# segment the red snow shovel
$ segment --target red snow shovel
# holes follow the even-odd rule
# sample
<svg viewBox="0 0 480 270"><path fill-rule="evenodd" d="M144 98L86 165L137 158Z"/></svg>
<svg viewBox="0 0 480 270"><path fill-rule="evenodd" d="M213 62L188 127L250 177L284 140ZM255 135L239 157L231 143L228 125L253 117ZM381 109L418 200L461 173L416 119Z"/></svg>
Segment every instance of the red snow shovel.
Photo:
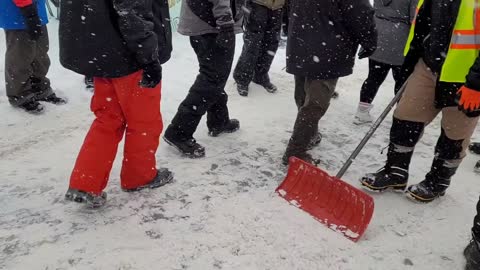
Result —
<svg viewBox="0 0 480 270"><path fill-rule="evenodd" d="M335 177L331 176L327 173L320 169L295 157L291 157L289 161L289 169L286 178L276 190L279 195L295 206L307 212L319 221L335 231L340 232L345 236L355 242L359 240L367 229L374 212L374 202L372 197L347 183L341 180L341 178L351 165L360 152L401 97L406 87L405 83L381 115L376 121Z"/></svg>

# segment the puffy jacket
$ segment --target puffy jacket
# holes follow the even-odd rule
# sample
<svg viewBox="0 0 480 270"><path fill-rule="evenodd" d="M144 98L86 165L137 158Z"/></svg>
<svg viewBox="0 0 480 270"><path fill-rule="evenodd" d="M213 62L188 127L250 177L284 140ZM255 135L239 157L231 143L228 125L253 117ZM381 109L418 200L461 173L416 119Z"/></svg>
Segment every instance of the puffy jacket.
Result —
<svg viewBox="0 0 480 270"><path fill-rule="evenodd" d="M374 19L374 11L368 0L346 0L330 1L308 0L289 0L290 11L287 47L287 72L293 74L321 80L332 79L346 76L352 73L357 50L359 45L369 49L376 49L377 36Z"/></svg>
<svg viewBox="0 0 480 270"><path fill-rule="evenodd" d="M252 0L252 2L266 7L272 10L276 10L282 8L285 4L285 0Z"/></svg>
<svg viewBox="0 0 480 270"><path fill-rule="evenodd" d="M195 36L207 34L218 33L220 28L220 27L233 26L236 33L241 33L242 31L243 18L246 0L182 0L182 4L180 17L180 21L178 27L178 32L183 35L190 36Z"/></svg>
<svg viewBox="0 0 480 270"><path fill-rule="evenodd" d="M27 6L31 4L36 4L38 9L38 13L43 26L48 23L48 19L45 0L0 0L0 28L8 30L18 30L25 29L26 27L23 17L20 12L20 8Z"/></svg>
<svg viewBox="0 0 480 270"><path fill-rule="evenodd" d="M112 78L125 76L141 69L146 64L158 59L162 63L166 62L170 57L172 49L169 10L167 0L77 0L73 1L61 1L61 10L59 35L60 39L60 60L63 66L73 71L87 76Z"/></svg>

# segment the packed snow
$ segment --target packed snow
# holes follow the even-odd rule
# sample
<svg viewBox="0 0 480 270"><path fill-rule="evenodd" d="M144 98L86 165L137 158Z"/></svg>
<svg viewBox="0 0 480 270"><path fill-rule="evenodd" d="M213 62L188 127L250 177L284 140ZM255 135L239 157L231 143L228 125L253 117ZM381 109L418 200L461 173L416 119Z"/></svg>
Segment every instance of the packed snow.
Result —
<svg viewBox="0 0 480 270"><path fill-rule="evenodd" d="M285 73L285 50L279 50L271 72L272 81L280 87L278 93L270 94L254 84L247 99L237 94L232 79L227 85L231 117L240 119L241 131L212 139L203 122L194 136L207 148L207 158L195 160L183 158L172 148L162 142L157 154L159 166L167 167L175 173L175 182L159 189L134 193L122 193L119 186L120 157L116 161L107 190L108 202L104 209L90 210L80 205L65 202L63 198L75 159L93 117L89 110L89 103L92 93L85 90L82 77L62 68L58 60L57 22L49 24L52 66L49 75L56 92L69 99L69 104L59 107L48 105L44 114L39 116L30 115L9 106L5 93L3 73L4 57L0 57L0 237L0 269L222 269L329 270L462 269L464 265L462 252L470 237L470 230L480 189L480 177L471 171L478 157L470 156L466 158L445 197L430 204L416 204L397 193L373 194L377 208L370 226L362 239L355 243L325 227L310 216L281 199L274 191L286 174L286 168L280 165L283 152L290 136L296 114L296 108L293 96L293 77ZM356 126L352 124L361 85L367 74L367 61L359 61L352 76L341 79L338 85L339 99L333 101L320 126L324 137L321 145L311 152L322 160L320 167L334 175L367 130L368 126ZM165 126L169 123L197 74L197 62L187 38L175 34L173 58L164 67L162 105ZM358 188L358 179L362 174L379 169L386 157L380 153L387 145L391 117L388 117L343 179ZM411 183L420 182L429 169L437 137L440 133L438 118L427 130L417 149L411 168ZM376 99L373 114L378 115L393 95L393 81L389 77ZM0 35L0 52L6 51L3 31ZM237 48L237 57L243 44L239 37Z"/></svg>

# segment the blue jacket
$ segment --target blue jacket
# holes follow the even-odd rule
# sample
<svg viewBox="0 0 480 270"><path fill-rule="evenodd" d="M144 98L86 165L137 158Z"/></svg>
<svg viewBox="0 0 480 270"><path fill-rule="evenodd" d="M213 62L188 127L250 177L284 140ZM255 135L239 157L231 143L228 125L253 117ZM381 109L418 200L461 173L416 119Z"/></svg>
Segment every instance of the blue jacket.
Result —
<svg viewBox="0 0 480 270"><path fill-rule="evenodd" d="M14 0L0 0L0 28L8 30L15 30L26 29L25 22L24 24L24 19L20 12L20 8L15 5ZM45 0L33 0L33 3L36 3L38 9L38 13L43 25L48 24L48 19L46 5Z"/></svg>

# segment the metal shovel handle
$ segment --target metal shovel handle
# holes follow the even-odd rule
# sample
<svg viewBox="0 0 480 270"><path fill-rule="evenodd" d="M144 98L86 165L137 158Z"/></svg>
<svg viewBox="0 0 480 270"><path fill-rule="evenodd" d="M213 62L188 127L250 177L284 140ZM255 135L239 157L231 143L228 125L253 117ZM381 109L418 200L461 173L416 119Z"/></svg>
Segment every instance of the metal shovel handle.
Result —
<svg viewBox="0 0 480 270"><path fill-rule="evenodd" d="M351 155L344 164L336 176L337 178L341 178L352 164L355 159L370 139L392 109L402 96L407 86L407 82L405 82L398 92L375 122L370 129L356 148Z"/></svg>

